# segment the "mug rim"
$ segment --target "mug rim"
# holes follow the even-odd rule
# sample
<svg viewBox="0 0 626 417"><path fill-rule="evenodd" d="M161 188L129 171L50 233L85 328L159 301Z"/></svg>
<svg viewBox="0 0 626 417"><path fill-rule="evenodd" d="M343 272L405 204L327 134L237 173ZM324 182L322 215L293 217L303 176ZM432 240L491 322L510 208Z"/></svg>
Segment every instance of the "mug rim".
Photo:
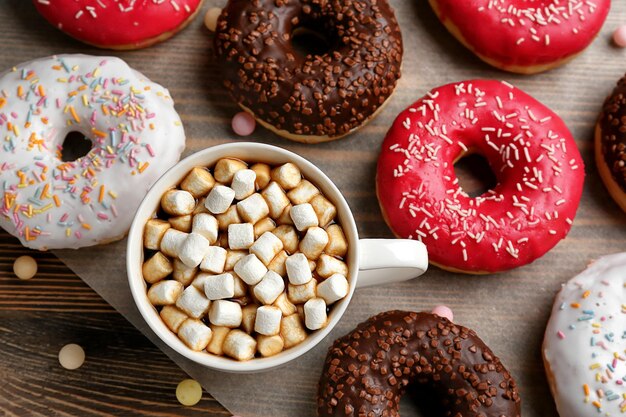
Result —
<svg viewBox="0 0 626 417"><path fill-rule="evenodd" d="M179 354L194 362L212 369L234 373L247 373L265 371L284 365L303 355L316 346L332 331L342 317L353 296L357 283L359 263L359 237L353 213L343 195L333 181L318 167L298 154L277 146L252 142L232 142L209 147L192 154L180 161L165 172L146 193L136 212L128 234L126 257L126 265L128 281L134 302L144 320L159 339ZM261 154L273 154L284 162L271 162L271 164L291 162L297 165L304 177L314 183L337 208L337 217L348 242L348 253L346 261L348 268L349 294L331 307L327 327L308 334L304 341L271 357L256 357L248 361L238 361L234 359L209 353L204 350L194 351L187 347L182 340L166 326L156 309L147 299L147 285L141 273L141 267L143 260L143 233L146 221L152 217L165 190L180 183L193 167L214 165L219 159L228 157L246 160L241 154L248 153L248 162L263 162L261 157L254 159L257 152Z"/></svg>

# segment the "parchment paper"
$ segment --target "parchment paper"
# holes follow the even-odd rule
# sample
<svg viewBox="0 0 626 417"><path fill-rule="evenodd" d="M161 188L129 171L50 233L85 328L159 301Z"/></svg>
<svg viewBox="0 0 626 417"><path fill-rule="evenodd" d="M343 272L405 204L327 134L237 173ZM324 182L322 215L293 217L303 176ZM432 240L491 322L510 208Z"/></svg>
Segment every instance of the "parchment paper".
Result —
<svg viewBox="0 0 626 417"><path fill-rule="evenodd" d="M355 214L362 237L391 237L381 218L373 193L376 157L385 132L397 113L431 88L445 83L478 77L505 79L524 89L562 115L578 142L587 166L588 179L582 205L570 236L543 258L528 266L498 276L476 277L455 275L433 268L418 280L386 287L362 289L357 292L341 323L325 341L302 358L276 371L245 376L219 373L196 366L166 347L149 329L134 306L126 280L125 263L125 241L88 249L55 252L70 268L158 346L176 363L233 413L245 416L314 416L316 385L327 348L332 341L371 315L389 309L428 310L439 303L453 307L458 323L474 328L499 356L517 378L522 392L525 416L556 416L545 379L540 356L541 340L554 295L560 284L584 268L589 261L604 254L603 245L583 245L581 241L611 242L616 252L625 249L624 228L606 228L601 219L607 216L618 217L622 214L609 199L595 173L592 156L592 126L603 99L626 69L626 59L622 51L609 46L610 31L626 21L626 2L613 1L613 9L603 31L592 47L594 53L587 52L565 67L548 73L530 77L516 76L491 69L458 44L439 23L425 1L393 1L402 28L405 46L404 75L389 105L377 119L360 132L338 142L315 146L302 145L283 140L258 127L252 139L277 144L301 154L327 172L345 194ZM227 97L201 92L192 92L177 104L184 112L183 120L189 140L187 154L232 138L228 122L235 110L234 106L223 108ZM192 83L192 88L215 91L217 69L209 62L203 72L205 84ZM418 415L411 402L402 405L402 416ZM197 116L209 113L214 123L197 123ZM155 81L166 83L148 69L140 68ZM349 151L351 160L342 160L341 151ZM209 1L208 7L219 6L224 3ZM599 55L606 57L601 63L593 60ZM583 84L574 82L582 77L589 81ZM197 21L193 30L202 30Z"/></svg>

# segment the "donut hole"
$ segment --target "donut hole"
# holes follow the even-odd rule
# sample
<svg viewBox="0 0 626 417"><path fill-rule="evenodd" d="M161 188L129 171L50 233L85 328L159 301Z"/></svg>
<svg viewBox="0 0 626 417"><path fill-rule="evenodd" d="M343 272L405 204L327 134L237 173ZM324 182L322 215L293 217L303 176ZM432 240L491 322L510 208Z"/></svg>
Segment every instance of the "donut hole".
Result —
<svg viewBox="0 0 626 417"><path fill-rule="evenodd" d="M441 402L442 394L435 389L431 384L426 383L422 384L418 383L412 383L407 386L406 394L401 397L399 410L400 416L433 417L442 417L446 415L446 410Z"/></svg>
<svg viewBox="0 0 626 417"><path fill-rule="evenodd" d="M496 187L498 180L487 159L478 153L468 152L457 160L454 166L455 174L459 181L459 185L464 192L473 198L482 195Z"/></svg>
<svg viewBox="0 0 626 417"><path fill-rule="evenodd" d="M332 37L310 24L305 26L300 26L294 29L292 33L292 45L294 50L303 57L321 56L325 55L331 50L333 42Z"/></svg>
<svg viewBox="0 0 626 417"><path fill-rule="evenodd" d="M80 132L76 131L71 131L66 136L59 148L60 158L63 162L72 162L87 155L93 147L93 145L90 139Z"/></svg>

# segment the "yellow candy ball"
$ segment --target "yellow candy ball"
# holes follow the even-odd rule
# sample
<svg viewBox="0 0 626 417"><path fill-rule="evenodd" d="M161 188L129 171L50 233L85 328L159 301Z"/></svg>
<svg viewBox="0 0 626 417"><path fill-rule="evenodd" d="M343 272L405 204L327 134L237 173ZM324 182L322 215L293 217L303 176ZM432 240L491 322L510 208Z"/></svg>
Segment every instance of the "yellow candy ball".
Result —
<svg viewBox="0 0 626 417"><path fill-rule="evenodd" d="M179 383L176 389L176 396L179 402L183 405L188 406L192 406L197 404L201 400L202 396L202 388L198 382L192 379L185 379Z"/></svg>
<svg viewBox="0 0 626 417"><path fill-rule="evenodd" d="M13 270L15 274L19 279L24 280L28 280L34 277L37 272L37 263L33 257L27 256L21 256L16 259L13 266Z"/></svg>
<svg viewBox="0 0 626 417"><path fill-rule="evenodd" d="M217 21L222 11L222 9L218 8L210 8L206 13L204 19L205 26L212 32L215 32L217 24Z"/></svg>
<svg viewBox="0 0 626 417"><path fill-rule="evenodd" d="M68 344L63 347L59 352L58 358L61 366L69 370L73 370L78 368L82 366L84 362L85 358L85 353L82 347L76 344Z"/></svg>

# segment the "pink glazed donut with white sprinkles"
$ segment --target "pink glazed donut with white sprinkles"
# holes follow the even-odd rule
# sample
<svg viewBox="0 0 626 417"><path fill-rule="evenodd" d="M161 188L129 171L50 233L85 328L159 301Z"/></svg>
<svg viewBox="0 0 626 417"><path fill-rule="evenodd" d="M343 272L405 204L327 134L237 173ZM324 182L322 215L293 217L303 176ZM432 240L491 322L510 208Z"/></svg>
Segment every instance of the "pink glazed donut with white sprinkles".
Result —
<svg viewBox="0 0 626 417"><path fill-rule="evenodd" d="M62 55L24 63L0 75L0 135L3 139L0 157L0 227L19 238L23 245L35 249L79 248L120 239L126 234L138 206L148 189L164 172L178 161L185 145L185 135L180 118L166 89L152 82L118 58L80 55ZM92 148L87 154L73 161L63 162L62 155L64 140L70 132L78 132L91 140Z"/></svg>
<svg viewBox="0 0 626 417"><path fill-rule="evenodd" d="M584 165L572 135L564 123L553 111L509 83L490 80L471 80L438 87L399 114L383 142L377 170L377 193L384 219L397 237L421 240L427 245L431 263L450 271L477 274L487 274L509 270L529 263L542 256L566 236L570 229L581 197L584 178ZM477 197L471 197L461 188L453 166L460 159L472 153L478 153L486 158L498 182L494 188Z"/></svg>

